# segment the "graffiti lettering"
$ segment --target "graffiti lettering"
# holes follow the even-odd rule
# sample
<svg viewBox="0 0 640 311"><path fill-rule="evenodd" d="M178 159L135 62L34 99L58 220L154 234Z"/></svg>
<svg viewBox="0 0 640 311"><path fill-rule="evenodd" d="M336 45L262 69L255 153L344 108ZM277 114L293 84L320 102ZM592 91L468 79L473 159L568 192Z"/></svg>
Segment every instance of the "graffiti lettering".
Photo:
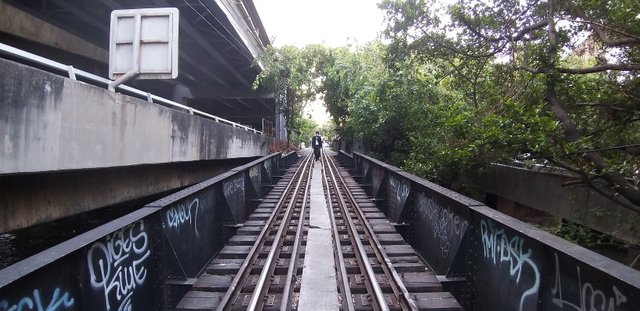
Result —
<svg viewBox="0 0 640 311"><path fill-rule="evenodd" d="M552 293L553 297L552 300L555 305L560 306L563 310L565 306L578 311L615 311L617 307L626 302L627 302L627 297L620 292L616 286L612 286L613 295L607 295L601 290L597 289L589 282L582 283L580 267L576 266L577 274L577 283L580 293L578 301L571 301L565 297L563 297L562 288L563 290L562 281L560 275L559 259L557 253L555 254L555 284Z"/></svg>
<svg viewBox="0 0 640 311"><path fill-rule="evenodd" d="M74 304L74 300L67 291L61 296L61 288L56 288L51 296L48 303L45 308L45 302L44 304L39 289L33 289L33 295L26 296L20 299L17 303L12 305L6 300L0 300L0 310L5 311L18 311L27 310L50 311L70 309Z"/></svg>
<svg viewBox="0 0 640 311"><path fill-rule="evenodd" d="M249 169L249 174L250 178L254 178L259 176L259 168L258 166L254 166Z"/></svg>
<svg viewBox="0 0 640 311"><path fill-rule="evenodd" d="M410 184L407 182L403 180L397 179L396 177L390 176L389 181L389 183L392 189L394 189L396 197L396 202L401 203L403 203L406 199L409 193L410 189Z"/></svg>
<svg viewBox="0 0 640 311"><path fill-rule="evenodd" d="M428 219L427 223L431 225L434 238L438 239L442 257L448 257L450 253L450 239L456 237L458 241L459 241L464 233L465 233L468 226L468 221L453 213L450 207L442 207L435 199L428 197L424 194L420 193L417 198L418 205L424 208L426 215L421 215L422 217Z"/></svg>
<svg viewBox="0 0 640 311"><path fill-rule="evenodd" d="M170 208L166 213L167 223L171 228L177 228L183 224L188 222L194 228L196 235L198 235L197 220L198 213L199 209L199 199L195 198L189 205L183 204L179 204L178 206Z"/></svg>
<svg viewBox="0 0 640 311"><path fill-rule="evenodd" d="M229 196L234 194L239 190L243 190L244 188L244 176L240 176L236 178L235 179L224 182L223 189L225 196Z"/></svg>
<svg viewBox="0 0 640 311"><path fill-rule="evenodd" d="M106 242L97 242L92 245L87 254L87 261L91 284L96 289L102 289L104 296L106 310L111 310L112 303L118 305L118 310L130 310L132 296L136 288L144 284L147 274L147 268L143 265L149 257L151 252L148 246L148 239L147 234L144 230L144 224L142 220L132 225L119 230L106 237Z"/></svg>
<svg viewBox="0 0 640 311"><path fill-rule="evenodd" d="M523 309L525 298L538 292L540 284L540 274L536 263L531 259L532 251L529 247L525 250L524 244L525 240L517 236L508 237L503 228L499 230L495 229L489 220L488 225L486 221L481 219L481 234L485 259L490 259L494 265L498 265L507 262L509 263L510 273L511 277L516 277L516 284L520 282L521 275L524 268L528 266L535 275L534 284L520 296L520 310Z"/></svg>

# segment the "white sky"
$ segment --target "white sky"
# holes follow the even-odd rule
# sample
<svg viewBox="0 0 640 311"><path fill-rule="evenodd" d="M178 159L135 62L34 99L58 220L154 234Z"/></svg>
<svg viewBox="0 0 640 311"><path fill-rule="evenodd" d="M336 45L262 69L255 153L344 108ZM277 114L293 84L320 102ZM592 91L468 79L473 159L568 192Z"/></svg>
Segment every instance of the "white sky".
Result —
<svg viewBox="0 0 640 311"><path fill-rule="evenodd" d="M308 44L317 43L332 47L347 45L349 38L355 39L361 44L375 39L382 26L383 14L377 7L378 0L253 0L267 33L275 46L294 45L301 47Z"/></svg>
<svg viewBox="0 0 640 311"><path fill-rule="evenodd" d="M310 44L323 44L330 47L345 46L349 44L362 44L374 40L382 28L383 16L383 11L377 8L377 0L253 0L263 24L274 46L293 45L300 47ZM303 115L311 114L313 119L320 125L327 123L330 118L322 102L317 101L307 105Z"/></svg>

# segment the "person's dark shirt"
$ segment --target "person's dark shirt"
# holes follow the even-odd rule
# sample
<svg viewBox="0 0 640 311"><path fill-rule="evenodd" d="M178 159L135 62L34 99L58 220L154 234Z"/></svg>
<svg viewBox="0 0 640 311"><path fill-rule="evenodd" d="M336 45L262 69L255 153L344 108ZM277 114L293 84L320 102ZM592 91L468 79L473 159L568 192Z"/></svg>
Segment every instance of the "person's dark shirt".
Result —
<svg viewBox="0 0 640 311"><path fill-rule="evenodd" d="M322 146L322 139L320 135L315 135L312 140L312 147L314 148L318 148Z"/></svg>

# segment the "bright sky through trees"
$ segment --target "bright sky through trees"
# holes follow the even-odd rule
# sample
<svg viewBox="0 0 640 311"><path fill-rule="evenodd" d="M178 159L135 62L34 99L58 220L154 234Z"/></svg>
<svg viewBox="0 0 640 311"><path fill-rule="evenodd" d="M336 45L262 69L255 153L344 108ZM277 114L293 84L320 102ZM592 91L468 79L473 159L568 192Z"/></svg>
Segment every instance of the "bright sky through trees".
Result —
<svg viewBox="0 0 640 311"><path fill-rule="evenodd" d="M308 44L323 44L330 47L345 46L351 43L362 44L374 40L382 28L383 16L383 11L377 8L377 0L253 0L266 30L274 46L292 45L302 47ZM310 114L313 120L322 125L329 121L329 116L321 102L316 101L307 105L304 115Z"/></svg>

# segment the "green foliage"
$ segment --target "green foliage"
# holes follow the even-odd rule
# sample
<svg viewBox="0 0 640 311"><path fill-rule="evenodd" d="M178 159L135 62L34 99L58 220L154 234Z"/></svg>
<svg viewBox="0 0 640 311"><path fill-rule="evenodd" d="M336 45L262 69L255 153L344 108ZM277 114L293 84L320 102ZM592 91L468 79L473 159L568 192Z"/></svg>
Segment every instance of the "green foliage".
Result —
<svg viewBox="0 0 640 311"><path fill-rule="evenodd" d="M274 92L278 103L278 111L284 114L289 140L291 131L299 131L304 123L301 119L304 106L307 102L316 96L319 80L314 68L325 52L325 48L320 45L310 45L302 49L292 46L277 48L270 46L256 61L264 67L263 71L259 74L254 82L254 89L261 88Z"/></svg>
<svg viewBox="0 0 640 311"><path fill-rule="evenodd" d="M435 105L428 108L430 116L429 122L424 123L425 128L418 131L411 137L413 149L405 164L406 169L419 175L428 177L449 186L464 182L464 178L480 172L490 163L522 158L526 154L541 152L547 149L551 142L550 137L557 136L557 123L542 111L541 105L522 105L506 100L500 107L496 107L493 111L481 111L477 108L460 103Z"/></svg>
<svg viewBox="0 0 640 311"><path fill-rule="evenodd" d="M467 180L491 163L502 161L547 164L559 166L578 173L583 183L625 207L640 212L640 22L640 3L636 0L601 1L585 0L548 1L522 0L484 1L478 0L459 0L447 7L437 0L384 0L379 6L386 11L386 44L377 41L362 47L330 48L311 46L300 49L289 47L268 50L261 59L267 66L256 82L288 99L285 106L290 126L300 129L301 107L305 101L319 94L331 114L339 136L361 142L372 155L447 186L464 187Z"/></svg>
<svg viewBox="0 0 640 311"><path fill-rule="evenodd" d="M571 242L587 247L591 247L603 245L607 245L623 249L627 245L617 240L611 236L594 230L580 224L564 220L557 228L549 228L550 232Z"/></svg>
<svg viewBox="0 0 640 311"><path fill-rule="evenodd" d="M460 0L449 6L444 6L433 0L385 0L380 6L386 10L388 23L385 33L390 40L387 65L392 71L398 68L396 64L410 61L431 68L430 72L452 100L428 106L429 116L423 120L422 129L411 136L411 153L405 164L408 169L446 184L459 183L464 180L463 172L477 172L490 162L521 160L553 164L578 173L583 183L628 208L640 212L640 92L638 74L640 70L640 25L639 20L640 3L632 0L610 1L570 0L557 2ZM606 183L592 181L602 178Z"/></svg>
<svg viewBox="0 0 640 311"><path fill-rule="evenodd" d="M321 127L320 130L321 135L324 137L325 141L330 142L328 141L333 140L336 135L336 129L335 125L331 122L328 122Z"/></svg>
<svg viewBox="0 0 640 311"><path fill-rule="evenodd" d="M308 145L310 142L313 135L315 135L315 132L318 128L318 124L314 120L306 118L299 118L296 127L300 133L297 138L297 143L303 142Z"/></svg>
<svg viewBox="0 0 640 311"><path fill-rule="evenodd" d="M436 96L429 85L431 78L424 67L411 63L398 64L398 70L393 71L386 67L386 48L377 41L369 45L352 50L342 49L333 50L319 71L325 75L323 86L324 100L333 116L340 136L354 139L362 143L373 155L396 164L401 164L409 153L410 147L409 135L419 124L424 115L423 103Z"/></svg>

